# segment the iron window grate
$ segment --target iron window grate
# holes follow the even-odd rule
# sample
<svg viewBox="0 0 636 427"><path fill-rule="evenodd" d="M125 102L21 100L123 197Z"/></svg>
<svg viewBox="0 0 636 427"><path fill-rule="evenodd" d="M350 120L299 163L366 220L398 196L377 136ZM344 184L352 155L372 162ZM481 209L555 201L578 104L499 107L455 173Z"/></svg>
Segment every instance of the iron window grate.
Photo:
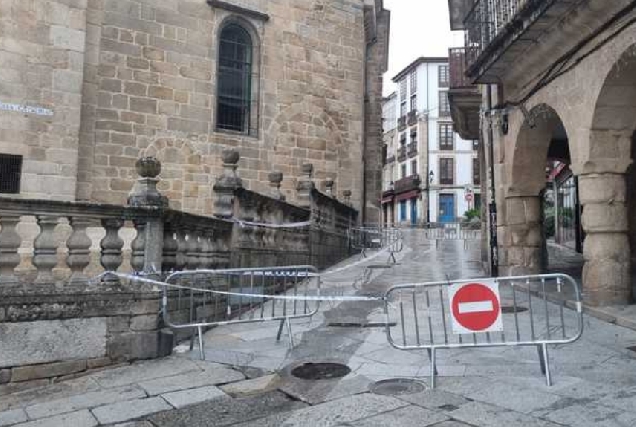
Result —
<svg viewBox="0 0 636 427"><path fill-rule="evenodd" d="M22 156L18 156L11 154L0 154L0 193L18 194L20 191L20 177L22 173Z"/></svg>
<svg viewBox="0 0 636 427"><path fill-rule="evenodd" d="M0 154L0 193L18 194L20 191L20 184L22 164L23 157L20 155Z"/></svg>

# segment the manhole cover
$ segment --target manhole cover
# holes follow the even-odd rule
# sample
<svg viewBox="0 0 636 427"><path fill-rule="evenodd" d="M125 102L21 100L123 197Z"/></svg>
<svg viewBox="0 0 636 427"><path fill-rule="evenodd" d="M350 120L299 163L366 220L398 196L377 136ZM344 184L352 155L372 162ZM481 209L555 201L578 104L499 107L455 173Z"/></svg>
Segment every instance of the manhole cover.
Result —
<svg viewBox="0 0 636 427"><path fill-rule="evenodd" d="M395 379L389 379L376 382L370 387L370 391L375 394L395 396L399 395L420 393L426 389L425 385L419 381L405 378L397 378Z"/></svg>
<svg viewBox="0 0 636 427"><path fill-rule="evenodd" d="M344 364L334 363L305 363L291 370L292 375L298 378L309 380L320 380L338 378L344 377L350 373L351 369Z"/></svg>
<svg viewBox="0 0 636 427"><path fill-rule="evenodd" d="M520 306L515 307L513 306L503 306L502 305L501 310L503 314L511 314L524 312L528 310L528 308Z"/></svg>

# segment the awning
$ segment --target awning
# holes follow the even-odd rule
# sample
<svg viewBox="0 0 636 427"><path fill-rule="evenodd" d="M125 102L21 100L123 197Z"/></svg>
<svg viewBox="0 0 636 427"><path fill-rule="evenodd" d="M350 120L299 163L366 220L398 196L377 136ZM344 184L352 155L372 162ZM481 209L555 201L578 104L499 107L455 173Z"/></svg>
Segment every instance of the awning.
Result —
<svg viewBox="0 0 636 427"><path fill-rule="evenodd" d="M412 190L407 192L399 194L395 197L395 201L400 201L413 198L418 197L420 193L420 190Z"/></svg>
<svg viewBox="0 0 636 427"><path fill-rule="evenodd" d="M393 201L394 197L393 195L389 196L388 196L381 199L381 204L384 204L389 203Z"/></svg>

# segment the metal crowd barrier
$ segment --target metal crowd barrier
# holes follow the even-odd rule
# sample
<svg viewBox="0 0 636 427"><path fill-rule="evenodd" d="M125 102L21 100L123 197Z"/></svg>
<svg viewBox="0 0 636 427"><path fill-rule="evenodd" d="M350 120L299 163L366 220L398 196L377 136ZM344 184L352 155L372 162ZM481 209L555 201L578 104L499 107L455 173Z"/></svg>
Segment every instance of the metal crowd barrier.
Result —
<svg viewBox="0 0 636 427"><path fill-rule="evenodd" d="M452 223L430 223L424 224L424 228L425 238L429 240L435 240L437 249L439 242L445 240L463 240L465 249L467 248L468 242L470 240L479 240L481 236L481 223L461 223L456 222Z"/></svg>
<svg viewBox="0 0 636 427"><path fill-rule="evenodd" d="M367 258L367 251L372 250L385 250L389 252L389 259L396 263L395 253L401 252L403 248L403 236L402 232L399 228L379 227L361 227L349 229L351 242L353 247L361 252L363 258Z"/></svg>
<svg viewBox="0 0 636 427"><path fill-rule="evenodd" d="M165 281L162 314L167 326L176 329L196 329L201 359L205 358L202 334L204 328L223 325L256 322L280 321L276 340L280 340L283 328L286 324L290 347L294 345L290 320L311 317L318 312L320 304L320 278L315 267L304 265L292 266L214 270L201 270L181 271L170 274ZM190 346L192 350L195 334L191 338Z"/></svg>
<svg viewBox="0 0 636 427"><path fill-rule="evenodd" d="M524 276L422 283L391 286L385 295L386 330L388 342L395 348L402 350L428 350L430 361L431 388L435 388L436 364L436 350L474 347L519 346L536 346L539 353L540 365L548 385L552 384L547 345L574 343L581 335L583 330L582 301L579 286L572 277L562 274ZM501 329L495 332L480 332L466 333L464 329L457 333L454 313L459 313L449 299L451 285L485 282L498 283ZM469 301L465 307L467 314L463 319L469 319L471 311L496 310L496 303L485 301ZM574 311L566 307L566 301L574 301ZM390 327L392 321L398 326ZM454 293L454 299L458 299L458 294Z"/></svg>

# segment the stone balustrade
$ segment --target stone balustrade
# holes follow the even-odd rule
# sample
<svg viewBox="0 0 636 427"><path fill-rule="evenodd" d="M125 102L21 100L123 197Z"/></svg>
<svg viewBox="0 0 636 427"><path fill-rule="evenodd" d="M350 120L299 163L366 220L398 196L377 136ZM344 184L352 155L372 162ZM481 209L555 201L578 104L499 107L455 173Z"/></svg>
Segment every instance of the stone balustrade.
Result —
<svg viewBox="0 0 636 427"><path fill-rule="evenodd" d="M348 203L352 192L343 190L344 204L333 197L333 181L326 180L327 195L318 191L312 179L313 165L304 165L298 188L301 207L287 203L279 189L284 176L279 172L270 173L270 194L263 195L244 188L237 172L240 155L235 151L225 151L223 155L224 170L214 186L216 212L211 218L170 209L168 200L157 191L161 167L157 159L145 158L137 162L138 179L125 206L78 202L0 198L0 336L19 338L19 342L0 342L0 347L7 349L0 363L0 378L10 379L14 370L38 364L32 379L59 375L60 363L73 368L70 373L119 361L158 357L170 353L174 339L172 331L161 329L160 294L156 289L122 282L114 275L105 275L100 284L88 279L103 271L115 271L162 276L169 272L190 269L312 264L324 269L351 255L353 249L346 230L357 222L357 212Z"/></svg>

